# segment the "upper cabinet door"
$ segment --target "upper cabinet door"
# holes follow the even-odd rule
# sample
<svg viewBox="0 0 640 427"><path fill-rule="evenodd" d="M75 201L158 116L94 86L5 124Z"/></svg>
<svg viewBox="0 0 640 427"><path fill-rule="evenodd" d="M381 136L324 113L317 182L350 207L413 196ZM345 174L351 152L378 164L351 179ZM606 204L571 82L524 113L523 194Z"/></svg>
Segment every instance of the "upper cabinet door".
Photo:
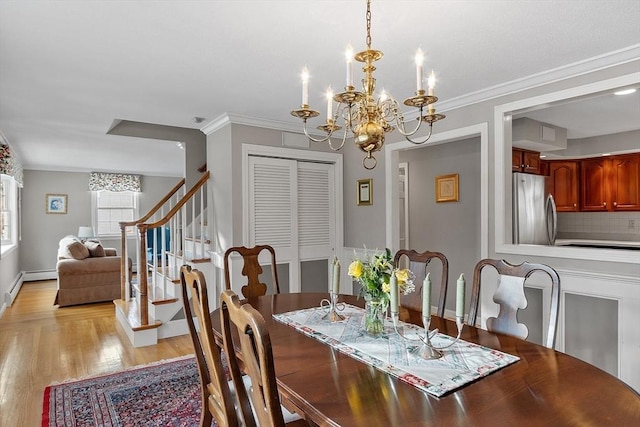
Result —
<svg viewBox="0 0 640 427"><path fill-rule="evenodd" d="M611 161L610 177L611 209L615 211L621 211L636 210L640 209L640 153L611 157Z"/></svg>
<svg viewBox="0 0 640 427"><path fill-rule="evenodd" d="M541 161L539 152L530 151L521 149L514 148L512 151L512 171L519 172L529 173L534 174L540 174L541 170Z"/></svg>
<svg viewBox="0 0 640 427"><path fill-rule="evenodd" d="M581 211L607 211L610 207L608 201L609 199L607 191L607 160L601 158L581 160Z"/></svg>
<svg viewBox="0 0 640 427"><path fill-rule="evenodd" d="M524 151L523 154L523 172L527 173L538 174L540 173L541 166L540 153L536 152Z"/></svg>
<svg viewBox="0 0 640 427"><path fill-rule="evenodd" d="M580 210L578 199L578 162L574 161L548 161L550 181L552 187L550 191L554 198L556 206L558 212L576 212Z"/></svg>
<svg viewBox="0 0 640 427"><path fill-rule="evenodd" d="M522 150L516 149L514 148L512 151L512 171L517 172L521 172L523 167L523 154Z"/></svg>

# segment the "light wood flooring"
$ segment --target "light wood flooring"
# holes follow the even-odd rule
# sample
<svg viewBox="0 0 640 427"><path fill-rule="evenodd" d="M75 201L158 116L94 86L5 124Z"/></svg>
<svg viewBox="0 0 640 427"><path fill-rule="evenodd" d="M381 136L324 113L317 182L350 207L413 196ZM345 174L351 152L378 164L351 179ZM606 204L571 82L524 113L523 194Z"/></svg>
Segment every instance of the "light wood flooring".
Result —
<svg viewBox="0 0 640 427"><path fill-rule="evenodd" d="M0 427L25 427L41 425L44 388L51 383L121 370L124 368L194 353L189 335L162 340L157 345L138 348L132 347L115 319L114 305L110 302L60 308L53 305L56 289L56 280L24 283L13 305L6 309L0 320Z"/></svg>

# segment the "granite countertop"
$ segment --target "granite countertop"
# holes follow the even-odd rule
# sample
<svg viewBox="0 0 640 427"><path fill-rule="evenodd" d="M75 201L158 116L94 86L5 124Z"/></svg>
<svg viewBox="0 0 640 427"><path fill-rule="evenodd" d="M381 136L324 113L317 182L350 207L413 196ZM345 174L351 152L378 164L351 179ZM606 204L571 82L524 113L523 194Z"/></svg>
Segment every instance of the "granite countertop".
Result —
<svg viewBox="0 0 640 427"><path fill-rule="evenodd" d="M640 249L640 241L625 241L603 240L581 239L556 239L555 246L574 246L597 247L615 248L626 249Z"/></svg>

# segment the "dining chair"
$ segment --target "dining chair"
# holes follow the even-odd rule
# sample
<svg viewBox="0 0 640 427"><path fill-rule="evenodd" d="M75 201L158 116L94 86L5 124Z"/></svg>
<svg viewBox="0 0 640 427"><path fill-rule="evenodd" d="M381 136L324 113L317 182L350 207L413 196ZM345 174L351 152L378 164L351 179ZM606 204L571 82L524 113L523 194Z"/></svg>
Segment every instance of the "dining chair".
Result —
<svg viewBox="0 0 640 427"><path fill-rule="evenodd" d="M208 301L207 288L205 278L201 271L194 269L187 265L183 265L180 270L180 274L184 309L190 335L192 339L201 383L201 395L202 401L200 423L201 427L211 427L212 416L219 426L225 426L234 427L239 425L234 397L232 393L227 375L223 366L221 348L215 344ZM198 323L198 328L196 328L191 306ZM191 305L189 301L189 292L191 296Z"/></svg>
<svg viewBox="0 0 640 427"><path fill-rule="evenodd" d="M243 247L231 247L225 252L224 259L225 285L225 289L232 289L231 286L229 262L230 255L235 252L241 255L243 259L242 275L247 277L247 283L241 287L241 291L244 297L247 298L265 295L269 286L259 280L263 270L259 260L259 256L261 252L266 251L270 253L271 265L271 281L273 289L273 293L280 293L277 270L275 251L270 245L258 245L251 248Z"/></svg>
<svg viewBox="0 0 640 427"><path fill-rule="evenodd" d="M414 284L417 290L407 295L401 295L400 300L400 305L414 310L422 311L422 292L423 280L427 273L429 264L434 259L438 259L441 264L441 271L440 290L436 315L439 317L444 317L448 279L448 261L444 254L437 252L426 251L420 253L412 249L402 249L397 251L394 257L394 265L397 267L407 261L409 263L407 268L413 272L415 276Z"/></svg>
<svg viewBox="0 0 640 427"><path fill-rule="evenodd" d="M498 274L498 286L492 300L499 305L499 313L497 317L491 317L487 319L487 330L507 334L525 340L529 334L528 328L524 324L518 323L517 314L518 310L526 308L527 302L524 291L524 282L535 272L544 272L551 278L551 296L548 327L546 336L543 340L546 347L553 348L555 344L555 338L558 318L560 283L560 279L556 270L548 265L525 262L515 265L504 260L490 259L483 259L475 265L471 298L467 323L474 326L478 309L480 294L482 271L485 267L490 266L494 268Z"/></svg>
<svg viewBox="0 0 640 427"><path fill-rule="evenodd" d="M296 427L310 425L295 413L291 413L281 406L278 392L270 336L263 317L258 311L249 304L241 304L237 294L231 290L225 290L221 295L220 308L224 350L228 357L231 374L235 387L237 397L240 402L251 402L250 409L245 404L242 408L245 425L249 426ZM236 354L239 348L245 371L250 378L251 384L247 391L247 383L242 380L240 367L237 358L229 356Z"/></svg>

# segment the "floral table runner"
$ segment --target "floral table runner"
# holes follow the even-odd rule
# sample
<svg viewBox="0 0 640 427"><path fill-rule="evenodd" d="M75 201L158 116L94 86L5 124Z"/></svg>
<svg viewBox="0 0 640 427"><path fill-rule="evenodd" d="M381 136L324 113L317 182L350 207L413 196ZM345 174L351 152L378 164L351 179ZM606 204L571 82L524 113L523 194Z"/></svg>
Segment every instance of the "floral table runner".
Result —
<svg viewBox="0 0 640 427"><path fill-rule="evenodd" d="M318 340L354 358L377 368L435 396L439 397L477 379L488 375L493 372L519 360L518 357L462 340L445 350L442 358L434 360L426 360L418 356L422 345L421 341L406 341L396 334L391 323L385 324L385 332L382 336L374 338L367 335L362 331L361 322L365 311L361 308L346 304L341 314L345 316L345 320L333 323L323 317L327 314L327 309L318 307L273 315L274 319L290 326L302 333ZM417 333L423 333L424 329L412 324L400 322L398 327L407 338L417 339ZM445 346L455 338L439 333L432 338L432 343L438 347Z"/></svg>

